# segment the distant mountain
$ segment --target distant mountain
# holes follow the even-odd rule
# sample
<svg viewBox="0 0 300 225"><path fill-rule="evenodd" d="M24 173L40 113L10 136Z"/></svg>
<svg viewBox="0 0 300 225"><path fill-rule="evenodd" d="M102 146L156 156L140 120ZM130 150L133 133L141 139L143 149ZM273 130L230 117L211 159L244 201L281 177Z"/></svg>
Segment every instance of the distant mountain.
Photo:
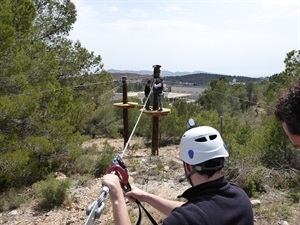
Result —
<svg viewBox="0 0 300 225"><path fill-rule="evenodd" d="M216 74L196 71L192 73L188 72L177 72L161 71L161 77L163 77L166 84L170 85L191 86L189 85L198 86L208 86L212 80L216 80L222 77L226 78L229 82L238 83L250 83L248 82L258 83L268 79L263 77L257 78L241 76ZM123 76L126 76L128 80L135 82L140 82L143 80L152 78L154 72L145 70L141 71L127 70L107 70L111 73L114 80L121 80Z"/></svg>
<svg viewBox="0 0 300 225"><path fill-rule="evenodd" d="M126 73L133 74L148 75L152 75L153 73L153 71L149 70L123 70L109 69L108 72L113 73ZM192 74L203 73L207 73L203 71L185 72L178 72L180 71L173 72L165 70L161 70L161 76L179 76Z"/></svg>
<svg viewBox="0 0 300 225"><path fill-rule="evenodd" d="M207 86L209 85L211 81L216 80L222 77L229 81L237 84L240 83L250 83L248 82L257 83L264 81L267 78L256 78L241 76L236 76L216 74L208 73L197 73L193 74L190 74L182 76L169 76L165 78L165 82L174 83L178 84L179 83L182 85L190 85L190 84L194 85Z"/></svg>

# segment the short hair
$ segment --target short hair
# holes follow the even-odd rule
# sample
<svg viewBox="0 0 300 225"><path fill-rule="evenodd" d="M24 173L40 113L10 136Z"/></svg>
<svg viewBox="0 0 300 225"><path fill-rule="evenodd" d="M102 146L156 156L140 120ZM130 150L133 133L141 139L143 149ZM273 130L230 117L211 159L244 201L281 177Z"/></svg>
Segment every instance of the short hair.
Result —
<svg viewBox="0 0 300 225"><path fill-rule="evenodd" d="M275 108L274 114L276 118L279 122L284 123L286 124L288 129L292 134L296 135L300 135L300 81L299 79L296 83L284 92L281 95L278 99Z"/></svg>

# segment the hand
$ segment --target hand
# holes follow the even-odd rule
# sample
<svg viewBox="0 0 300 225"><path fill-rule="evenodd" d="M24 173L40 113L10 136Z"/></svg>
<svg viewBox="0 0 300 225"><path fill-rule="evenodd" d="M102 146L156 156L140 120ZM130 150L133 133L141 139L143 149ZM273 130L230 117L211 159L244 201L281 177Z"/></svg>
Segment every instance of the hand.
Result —
<svg viewBox="0 0 300 225"><path fill-rule="evenodd" d="M123 196L123 191L120 185L120 181L118 176L114 174L107 174L103 176L102 185L107 186L109 189L109 194L111 198L111 199L115 199L121 196Z"/></svg>
<svg viewBox="0 0 300 225"><path fill-rule="evenodd" d="M148 193L134 186L131 186L131 191L130 191L126 193L125 192L125 197L126 197L131 201L136 202L134 201L139 200L141 202L145 201L145 199Z"/></svg>

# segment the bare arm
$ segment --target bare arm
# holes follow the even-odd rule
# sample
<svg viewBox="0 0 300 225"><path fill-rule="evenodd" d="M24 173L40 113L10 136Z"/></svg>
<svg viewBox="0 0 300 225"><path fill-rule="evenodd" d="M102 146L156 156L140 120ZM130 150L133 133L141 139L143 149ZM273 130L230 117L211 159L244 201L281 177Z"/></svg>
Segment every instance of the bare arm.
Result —
<svg viewBox="0 0 300 225"><path fill-rule="evenodd" d="M103 178L102 184L108 187L109 189L109 194L112 206L113 211L114 223L116 225L131 225L131 223L127 208L123 194L123 191L120 185L120 183L119 179L116 175L110 174L105 174Z"/></svg>
<svg viewBox="0 0 300 225"><path fill-rule="evenodd" d="M141 202L145 202L149 204L153 207L155 208L159 211L163 213L167 216L171 213L174 208L179 207L183 204L184 204L184 202L176 201L165 199L163 198L147 192L143 191L140 189L136 187L132 187L132 189L131 191L126 193L125 196L129 198L129 199L133 201L133 200L137 199Z"/></svg>
<svg viewBox="0 0 300 225"><path fill-rule="evenodd" d="M157 83L159 84L154 84L154 86L155 88L160 87L162 87L162 83Z"/></svg>

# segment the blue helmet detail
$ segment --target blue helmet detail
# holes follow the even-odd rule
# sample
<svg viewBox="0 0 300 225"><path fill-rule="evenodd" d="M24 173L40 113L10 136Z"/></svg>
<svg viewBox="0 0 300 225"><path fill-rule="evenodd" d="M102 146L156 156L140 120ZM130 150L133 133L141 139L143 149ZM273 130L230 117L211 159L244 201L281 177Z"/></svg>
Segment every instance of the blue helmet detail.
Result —
<svg viewBox="0 0 300 225"><path fill-rule="evenodd" d="M191 158L191 160L194 156L194 152L191 148L188 152L189 158Z"/></svg>

